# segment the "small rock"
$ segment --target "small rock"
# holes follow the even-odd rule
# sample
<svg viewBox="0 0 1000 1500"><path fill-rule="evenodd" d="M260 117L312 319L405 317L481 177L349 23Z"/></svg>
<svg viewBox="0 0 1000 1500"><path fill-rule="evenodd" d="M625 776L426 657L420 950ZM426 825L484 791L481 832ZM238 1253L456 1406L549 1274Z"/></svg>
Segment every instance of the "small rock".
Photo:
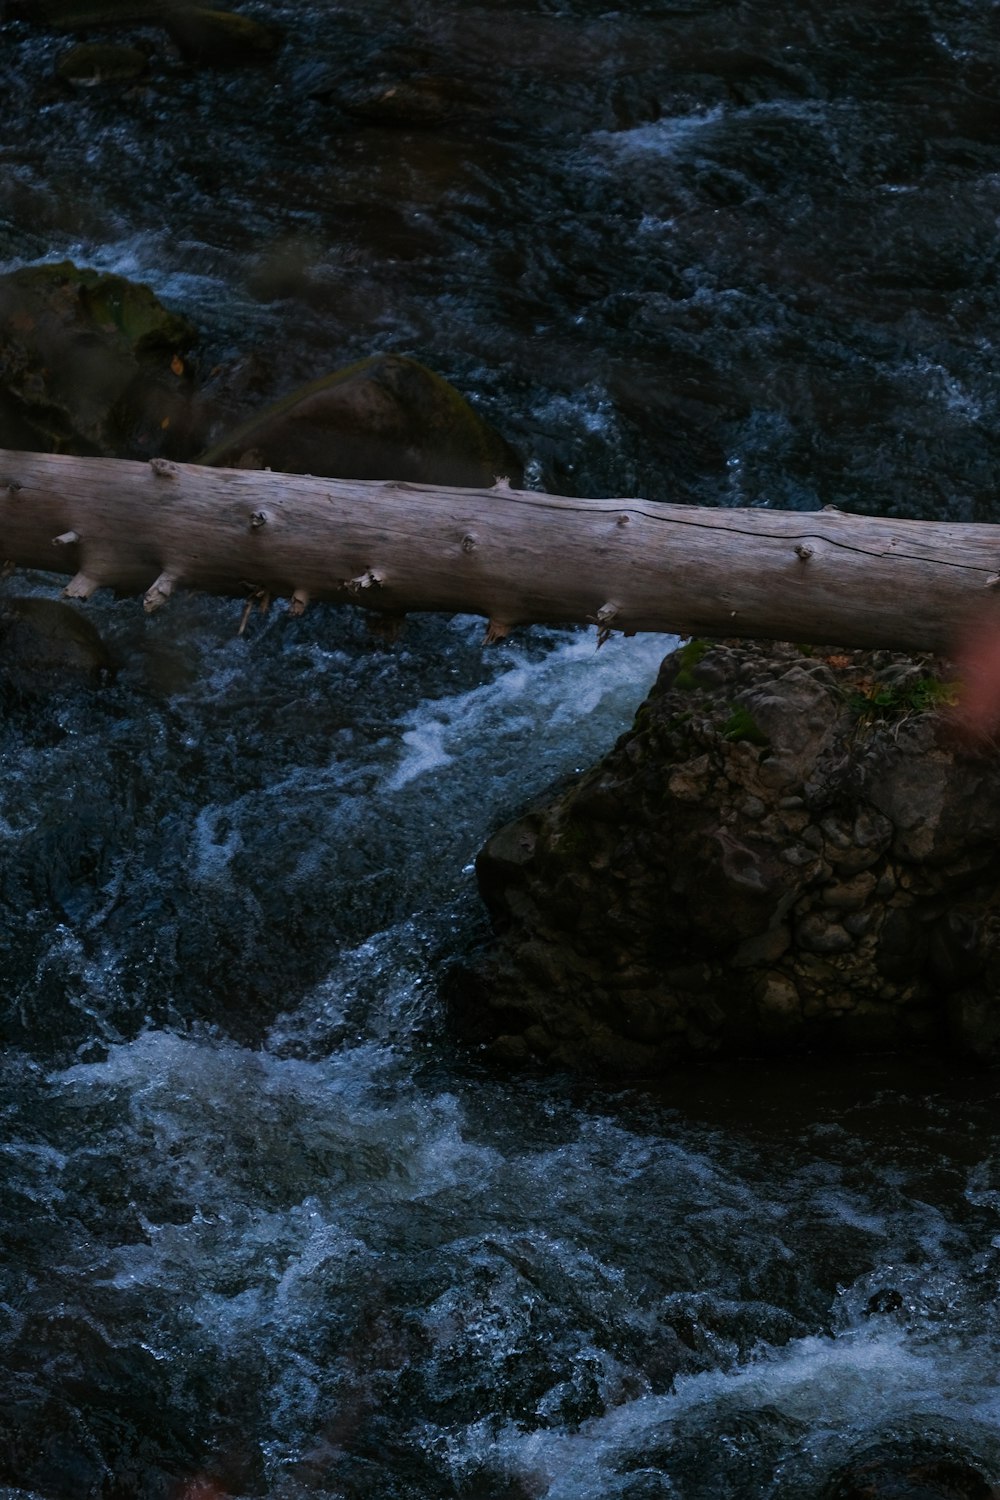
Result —
<svg viewBox="0 0 1000 1500"><path fill-rule="evenodd" d="M863 1309L866 1316L885 1315L901 1310L905 1304L902 1295L896 1288L882 1288L871 1296Z"/></svg>
<svg viewBox="0 0 1000 1500"><path fill-rule="evenodd" d="M137 48L119 45L88 43L76 46L59 58L56 65L57 76L65 82L77 87L85 87L134 81L147 70L149 60L146 53Z"/></svg>
<svg viewBox="0 0 1000 1500"><path fill-rule="evenodd" d="M807 951L817 953L835 953L847 951L853 947L853 939L839 923L831 921L824 913L814 912L804 917L797 923L795 933L796 944Z"/></svg>
<svg viewBox="0 0 1000 1500"><path fill-rule="evenodd" d="M452 119L460 108L470 102L464 89L450 80L431 76L402 78L361 85L340 95L337 102L344 111L371 124L387 127L423 129L440 126Z"/></svg>
<svg viewBox="0 0 1000 1500"><path fill-rule="evenodd" d="M770 1016L786 1019L800 1015L801 1003L797 988L789 977L779 972L775 971L764 975L758 995L758 1005L761 1011Z"/></svg>
<svg viewBox="0 0 1000 1500"><path fill-rule="evenodd" d="M848 912L860 910L873 892L876 882L875 877L867 872L858 875L852 880L828 886L822 892L823 904L827 907Z"/></svg>

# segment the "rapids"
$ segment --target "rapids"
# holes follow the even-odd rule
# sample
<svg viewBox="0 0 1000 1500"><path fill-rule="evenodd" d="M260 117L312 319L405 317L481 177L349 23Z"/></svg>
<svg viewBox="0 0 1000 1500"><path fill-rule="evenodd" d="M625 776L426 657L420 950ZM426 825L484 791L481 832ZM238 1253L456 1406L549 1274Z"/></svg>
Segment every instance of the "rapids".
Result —
<svg viewBox="0 0 1000 1500"><path fill-rule="evenodd" d="M1000 1483L1000 1174L993 1078L926 1061L744 1066L619 1090L589 1079L497 1076L453 1041L438 988L447 963L484 934L471 864L486 833L543 789L594 760L629 723L670 640L614 640L596 653L593 634L536 629L485 652L477 620L415 618L398 645L377 650L350 611L273 612L237 637L238 606L187 596L148 620L135 600L88 605L119 665L103 690L4 703L0 725L0 1159L0 1494L7 1500L191 1500L212 1495L360 1500L808 1500L869 1443L936 1443ZM253 355L259 401L378 349L414 354L458 385L523 453L534 483L566 492L993 521L1000 426L996 7L983 0L632 0L615 11L587 0L247 0L245 9L287 31L271 69L216 73L185 68L150 30L154 61L144 86L62 92L51 72L66 39L0 13L0 267L66 257L142 279L202 329L201 370ZM447 80L448 111L428 127L365 114L358 97L416 75ZM55 580L32 574L3 587L48 594Z"/></svg>

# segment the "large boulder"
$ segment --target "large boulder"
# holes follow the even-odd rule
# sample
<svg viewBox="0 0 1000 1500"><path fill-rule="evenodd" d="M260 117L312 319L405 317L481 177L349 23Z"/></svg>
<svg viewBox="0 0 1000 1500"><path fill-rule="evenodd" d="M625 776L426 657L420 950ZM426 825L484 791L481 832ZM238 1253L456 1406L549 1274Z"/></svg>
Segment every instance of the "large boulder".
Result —
<svg viewBox="0 0 1000 1500"><path fill-rule="evenodd" d="M0 446L25 446L47 451L143 458L162 453L182 456L189 419L189 381L185 353L195 341L195 329L182 317L164 308L149 288L116 275L61 262L29 266L0 277Z"/></svg>
<svg viewBox="0 0 1000 1500"><path fill-rule="evenodd" d="M1000 762L993 749L973 751L958 738L946 710L948 664L912 661L885 653L810 655L794 647L691 643L669 658L633 727L598 767L497 833L478 858L478 879L497 932L496 944L452 984L456 1017L464 1032L502 1058L645 1074L725 1052L892 1048L942 1042L991 1059L1000 1053Z"/></svg>
<svg viewBox="0 0 1000 1500"><path fill-rule="evenodd" d="M356 479L385 479L467 487L491 486L497 477L507 477L515 486L521 482L522 468L510 447L447 381L411 358L378 354L300 388L216 443L202 458L203 463Z"/></svg>

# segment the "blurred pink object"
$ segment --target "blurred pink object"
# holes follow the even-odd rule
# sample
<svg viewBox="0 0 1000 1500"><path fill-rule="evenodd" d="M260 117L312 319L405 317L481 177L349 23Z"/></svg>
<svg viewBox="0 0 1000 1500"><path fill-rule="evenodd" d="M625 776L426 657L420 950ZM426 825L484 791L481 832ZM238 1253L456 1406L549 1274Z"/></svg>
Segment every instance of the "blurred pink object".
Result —
<svg viewBox="0 0 1000 1500"><path fill-rule="evenodd" d="M1000 731L1000 615L993 611L983 615L965 632L954 654L960 683L958 700L953 710L953 719L961 733L977 739L991 738Z"/></svg>

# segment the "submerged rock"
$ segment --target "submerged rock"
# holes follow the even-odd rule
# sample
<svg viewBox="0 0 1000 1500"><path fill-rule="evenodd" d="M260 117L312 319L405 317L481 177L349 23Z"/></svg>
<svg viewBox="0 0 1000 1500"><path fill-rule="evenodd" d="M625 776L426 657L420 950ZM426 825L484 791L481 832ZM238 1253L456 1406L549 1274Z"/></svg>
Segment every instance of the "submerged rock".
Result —
<svg viewBox="0 0 1000 1500"><path fill-rule="evenodd" d="M186 319L165 309L149 288L122 277L62 262L29 266L0 277L0 446L30 446L45 451L136 457L165 453L181 456L189 409L187 369L182 354L195 342L195 331Z"/></svg>
<svg viewBox="0 0 1000 1500"><path fill-rule="evenodd" d="M467 115L474 117L480 110L480 101L475 91L455 79L426 74L414 77L383 78L356 84L338 94L338 103L345 112L370 124L392 128L435 128Z"/></svg>
<svg viewBox="0 0 1000 1500"><path fill-rule="evenodd" d="M130 82L138 78L147 70L149 63L148 55L138 48L121 45L86 43L74 47L57 60L56 73L61 80L76 87L92 87L102 84Z"/></svg>
<svg viewBox="0 0 1000 1500"><path fill-rule="evenodd" d="M448 382L416 361L399 355L377 355L302 387L258 415L211 448L202 458L203 463L358 479L390 479L431 484L477 487L492 485L497 477L507 477L515 486L522 481L521 465L508 445Z"/></svg>
<svg viewBox="0 0 1000 1500"><path fill-rule="evenodd" d="M601 763L555 799L534 807L491 839L477 860L479 883L497 932L496 946L453 986L456 1018L467 1035L490 1046L497 1057L642 1073L719 1053L884 1048L942 1041L987 1058L1000 1054L1000 759L963 748L935 700L947 697L947 666L874 652L812 657L793 647L691 643L668 659L633 728Z"/></svg>
<svg viewBox="0 0 1000 1500"><path fill-rule="evenodd" d="M916 1440L887 1440L863 1450L842 1467L823 1490L821 1500L995 1500L1000 1491L990 1483L977 1460L955 1445Z"/></svg>
<svg viewBox="0 0 1000 1500"><path fill-rule="evenodd" d="M97 685L113 667L112 657L95 626L72 605L43 597L8 596L0 598L0 686L5 696L34 697L62 686Z"/></svg>
<svg viewBox="0 0 1000 1500"><path fill-rule="evenodd" d="M281 39L275 30L239 13L220 9L209 9L193 5L176 5L168 8L163 14L162 23L183 56L191 61L216 67L228 67L269 62L278 49Z"/></svg>

